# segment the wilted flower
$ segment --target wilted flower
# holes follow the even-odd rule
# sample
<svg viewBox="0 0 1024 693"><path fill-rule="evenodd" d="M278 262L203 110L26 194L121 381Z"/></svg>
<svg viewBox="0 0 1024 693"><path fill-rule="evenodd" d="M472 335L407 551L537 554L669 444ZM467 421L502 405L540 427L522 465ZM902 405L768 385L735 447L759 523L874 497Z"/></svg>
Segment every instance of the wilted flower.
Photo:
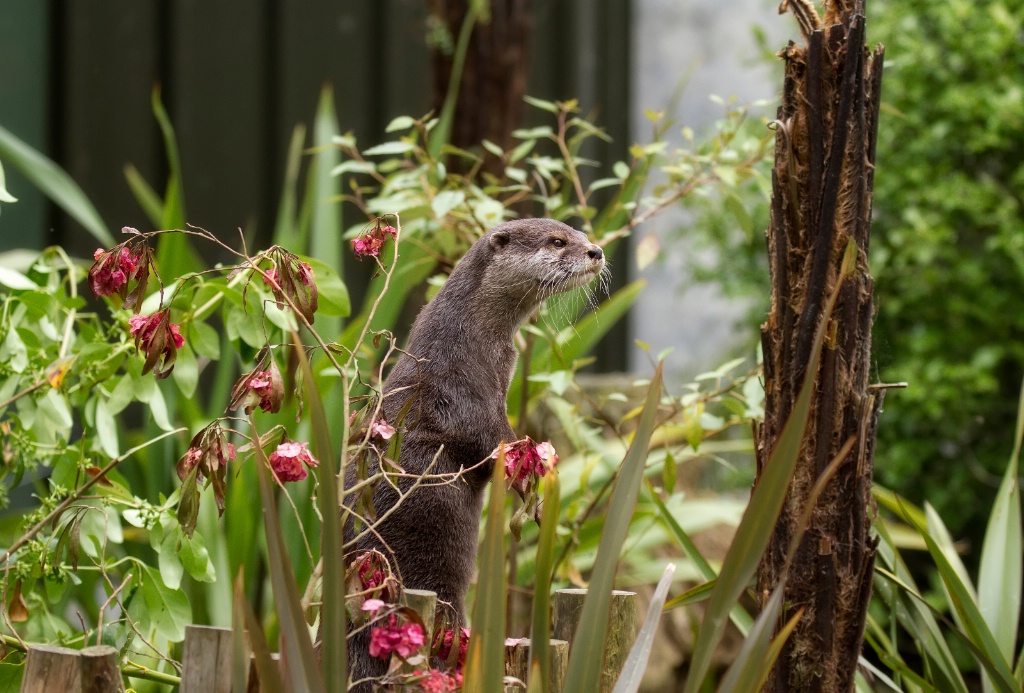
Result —
<svg viewBox="0 0 1024 693"><path fill-rule="evenodd" d="M505 477L511 488L516 489L523 497L532 488L536 479L543 476L558 463L558 456L550 442L535 443L528 437L519 440L504 446ZM498 459L501 448L499 447L491 455L491 459Z"/></svg>
<svg viewBox="0 0 1024 693"><path fill-rule="evenodd" d="M452 647L455 641L456 629L446 628L436 630L433 640L434 656L445 662L450 662ZM463 668L468 650L470 632L470 628L461 628L458 632L459 638L458 642L457 659L450 665L459 672Z"/></svg>
<svg viewBox="0 0 1024 693"><path fill-rule="evenodd" d="M108 251L99 247L94 253L94 263L88 273L90 288L95 297L119 295L124 302L124 307L129 309L138 305L147 285L151 255L148 245L143 241L130 246L130 242L125 242ZM134 279L139 285L129 294L128 290L129 282Z"/></svg>
<svg viewBox="0 0 1024 693"><path fill-rule="evenodd" d="M385 601L378 599L366 599L361 606L361 610L371 612L375 612L380 609L386 606Z"/></svg>
<svg viewBox="0 0 1024 693"><path fill-rule="evenodd" d="M425 672L421 670L414 671L412 675L415 677L424 677L416 682L418 690L424 693L453 693L458 690L462 682L458 679L444 672L434 669Z"/></svg>
<svg viewBox="0 0 1024 693"><path fill-rule="evenodd" d="M232 389L229 408L234 409L244 408L245 414L249 413L257 406L264 411L275 413L279 411L284 397L284 384L280 373L272 356L268 355L261 360L255 369L244 375L238 380ZM268 360L270 364L264 369L264 365Z"/></svg>
<svg viewBox="0 0 1024 693"><path fill-rule="evenodd" d="M180 333L179 326L170 322L170 313L168 308L147 316L135 315L129 319L129 334L134 336L137 349L147 355L142 373L145 374L152 370L157 378L165 378L171 373L177 352L184 344L184 338Z"/></svg>
<svg viewBox="0 0 1024 693"><path fill-rule="evenodd" d="M281 482L299 481L307 477L306 467L318 467L318 462L307 449L308 443L282 442L269 457L269 462L274 473Z"/></svg>
<svg viewBox="0 0 1024 693"><path fill-rule="evenodd" d="M379 438L386 441L392 437L396 431L394 427L389 425L384 419L377 419L371 425L371 436Z"/></svg>
<svg viewBox="0 0 1024 693"><path fill-rule="evenodd" d="M391 614L388 618L387 626L376 626L371 629L371 638L369 648L370 655L374 657L386 658L392 653L398 654L401 658L405 659L413 655L424 642L424 633L422 627L415 623L406 623L399 625L398 620L395 614Z"/></svg>
<svg viewBox="0 0 1024 693"><path fill-rule="evenodd" d="M266 253L273 261L273 267L264 271L264 283L269 285L280 307L284 305L286 296L308 323L313 323L314 314L318 308L318 292L312 267L294 254L282 248L276 246Z"/></svg>
<svg viewBox="0 0 1024 693"><path fill-rule="evenodd" d="M382 226L378 220L378 224L370 231L352 240L354 254L359 259L368 256L376 257L379 256L388 237L397 237L397 230L388 224Z"/></svg>
<svg viewBox="0 0 1024 693"><path fill-rule="evenodd" d="M178 509L178 519L184 531L190 536L196 525L199 501L199 487L208 480L212 484L219 513L223 513L226 487L226 473L228 462L236 457L234 445L228 442L224 431L216 421L203 429L193 438L187 451L178 462L176 471L182 482L181 499Z"/></svg>

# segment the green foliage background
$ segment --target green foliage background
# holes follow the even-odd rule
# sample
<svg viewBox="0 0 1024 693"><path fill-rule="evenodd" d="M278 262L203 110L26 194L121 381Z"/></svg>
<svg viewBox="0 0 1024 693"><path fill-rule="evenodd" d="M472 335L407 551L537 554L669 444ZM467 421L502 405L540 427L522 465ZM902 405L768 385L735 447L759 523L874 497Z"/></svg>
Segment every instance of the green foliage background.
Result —
<svg viewBox="0 0 1024 693"><path fill-rule="evenodd" d="M979 538L1012 440L1018 384L1024 371L1024 219L1024 95L1023 4L992 0L973 3L877 0L868 6L868 43L887 46L877 149L871 263L876 282L876 318L873 350L879 382L908 382L908 389L889 392L878 436L876 478L919 503L928 499L948 521L953 534ZM710 265L695 267L697 279L720 282L728 293L754 298L750 322L761 322L767 309L767 265L762 230L767 224L767 200L750 185L736 189L747 205L754 232L717 198L698 203L722 209L701 228L685 230L701 244L718 249Z"/></svg>

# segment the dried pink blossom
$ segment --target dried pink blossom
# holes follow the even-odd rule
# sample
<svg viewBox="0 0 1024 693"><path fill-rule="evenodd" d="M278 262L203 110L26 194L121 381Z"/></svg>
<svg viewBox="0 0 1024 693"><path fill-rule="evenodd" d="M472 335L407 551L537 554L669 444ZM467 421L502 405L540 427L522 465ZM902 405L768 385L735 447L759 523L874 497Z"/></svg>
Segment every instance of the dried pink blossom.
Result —
<svg viewBox="0 0 1024 693"><path fill-rule="evenodd" d="M232 388L229 409L235 409L244 408L245 412L249 413L257 406L264 411L275 413L279 411L284 398L284 384L280 373L272 356L268 355L262 359L254 370L242 376ZM269 361L268 365L265 369L261 366Z"/></svg>
<svg viewBox="0 0 1024 693"><path fill-rule="evenodd" d="M439 659L446 662L450 659L451 653L451 649L455 640L455 629L449 629L445 628L443 632L439 630L435 632L433 643L434 655ZM470 628L460 628L459 633L457 659L454 665L455 670L459 671L463 668L468 650L470 632Z"/></svg>
<svg viewBox="0 0 1024 693"><path fill-rule="evenodd" d="M398 231L389 224L382 225L378 218L377 225L370 231L352 240L354 254L358 259L369 256L378 258L388 237L397 238Z"/></svg>
<svg viewBox="0 0 1024 693"><path fill-rule="evenodd" d="M436 669L432 669L425 672L421 670L417 670L413 672L413 677L424 677L416 682L418 690L424 693L453 693L459 689L461 681L446 673Z"/></svg>
<svg viewBox="0 0 1024 693"><path fill-rule="evenodd" d="M504 446L505 477L510 487L516 489L523 497L534 486L537 479L543 476L557 464L558 456L550 442L535 443L528 437L519 440ZM499 459L500 447L491 454L491 459Z"/></svg>
<svg viewBox="0 0 1024 693"><path fill-rule="evenodd" d="M392 437L396 431L394 427L389 425L384 419L374 420L371 426L371 436L379 438L386 441Z"/></svg>
<svg viewBox="0 0 1024 693"><path fill-rule="evenodd" d="M312 323L315 319L314 315L318 308L318 292L312 267L294 254L278 246L268 250L266 256L272 260L274 266L263 271L263 280L270 288L278 304L282 308L289 302L308 323Z"/></svg>
<svg viewBox="0 0 1024 693"><path fill-rule="evenodd" d="M375 612L387 605L385 603L383 600L370 598L364 601L360 609L364 611Z"/></svg>
<svg viewBox="0 0 1024 693"><path fill-rule="evenodd" d="M212 486L219 513L223 513L225 502L227 468L229 461L236 458L235 446L227 441L227 435L218 422L214 421L195 435L191 442L187 451L177 463L176 471L182 483L181 498L178 507L177 517L184 531L190 536L195 528L198 515L200 487L208 481Z"/></svg>
<svg viewBox="0 0 1024 693"><path fill-rule="evenodd" d="M183 347L184 339L180 332L179 326L170 322L170 314L167 308L148 316L134 315L129 320L129 334L135 337L136 348L147 356L143 370L143 375L153 370L157 378L164 378L172 372L177 350Z"/></svg>
<svg viewBox="0 0 1024 693"><path fill-rule="evenodd" d="M309 443L287 442L282 442L269 457L269 462L274 473L281 482L299 481L307 477L306 467L318 467L318 462L307 449Z"/></svg>
<svg viewBox="0 0 1024 693"><path fill-rule="evenodd" d="M424 635L422 627L415 623L407 623L399 625L395 614L389 616L387 625L372 627L371 632L371 639L369 647L369 652L372 657L387 658L392 652L404 659L411 657L424 642Z"/></svg>

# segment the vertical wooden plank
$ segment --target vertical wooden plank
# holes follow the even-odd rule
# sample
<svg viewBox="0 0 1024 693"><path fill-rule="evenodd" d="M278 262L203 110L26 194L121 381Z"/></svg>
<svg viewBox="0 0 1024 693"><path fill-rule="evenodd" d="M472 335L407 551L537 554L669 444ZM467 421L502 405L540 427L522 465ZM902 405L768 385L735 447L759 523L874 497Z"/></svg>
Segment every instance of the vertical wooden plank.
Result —
<svg viewBox="0 0 1024 693"><path fill-rule="evenodd" d="M267 104L268 46L266 25L268 13L266 0L255 2L204 2L200 0L182 0L170 4L165 30L170 31L167 101L168 109L179 136L188 221L227 239L235 239L238 228L249 229L272 223L275 200L270 198L271 182Z"/></svg>
<svg viewBox="0 0 1024 693"><path fill-rule="evenodd" d="M30 648L27 655L25 671L19 693L51 693L56 690L65 693L81 693L79 658L79 651L62 647L39 645Z"/></svg>
<svg viewBox="0 0 1024 693"><path fill-rule="evenodd" d="M230 629L204 626L187 625L182 658L182 680L180 689L181 693L231 693L232 633Z"/></svg>
<svg viewBox="0 0 1024 693"><path fill-rule="evenodd" d="M157 0L111 0L101 3L56 3L55 61L55 116L57 120L55 156L78 183L110 226L116 230L125 225L147 228L147 222L125 182L122 168L130 161L152 182L162 181L162 156L159 149L156 126L149 107L151 89L157 78L159 37ZM79 226L62 215L56 220L57 240L76 252L90 255L96 244Z"/></svg>
<svg viewBox="0 0 1024 693"><path fill-rule="evenodd" d="M80 674L80 682L82 693L120 693L124 691L118 660L118 651L107 644L82 648L79 656Z"/></svg>
<svg viewBox="0 0 1024 693"><path fill-rule="evenodd" d="M49 149L48 117L49 99L47 76L49 68L49 7L44 2L0 2L0 63L4 69L4 88L0 90L0 125L45 154ZM19 199L17 203L3 205L0 215L0 251L17 247L42 247L45 238L44 229L50 215L46 199L17 171L7 163L4 167L7 191Z"/></svg>

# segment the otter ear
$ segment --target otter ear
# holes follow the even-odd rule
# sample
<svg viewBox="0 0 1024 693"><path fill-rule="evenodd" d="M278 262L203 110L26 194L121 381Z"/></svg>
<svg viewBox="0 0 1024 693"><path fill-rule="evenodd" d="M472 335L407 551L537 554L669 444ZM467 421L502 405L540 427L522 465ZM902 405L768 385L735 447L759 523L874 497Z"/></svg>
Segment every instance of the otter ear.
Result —
<svg viewBox="0 0 1024 693"><path fill-rule="evenodd" d="M508 231L499 231L493 232L490 237L490 244L493 250L499 250L505 247L508 243L510 239L510 235Z"/></svg>

